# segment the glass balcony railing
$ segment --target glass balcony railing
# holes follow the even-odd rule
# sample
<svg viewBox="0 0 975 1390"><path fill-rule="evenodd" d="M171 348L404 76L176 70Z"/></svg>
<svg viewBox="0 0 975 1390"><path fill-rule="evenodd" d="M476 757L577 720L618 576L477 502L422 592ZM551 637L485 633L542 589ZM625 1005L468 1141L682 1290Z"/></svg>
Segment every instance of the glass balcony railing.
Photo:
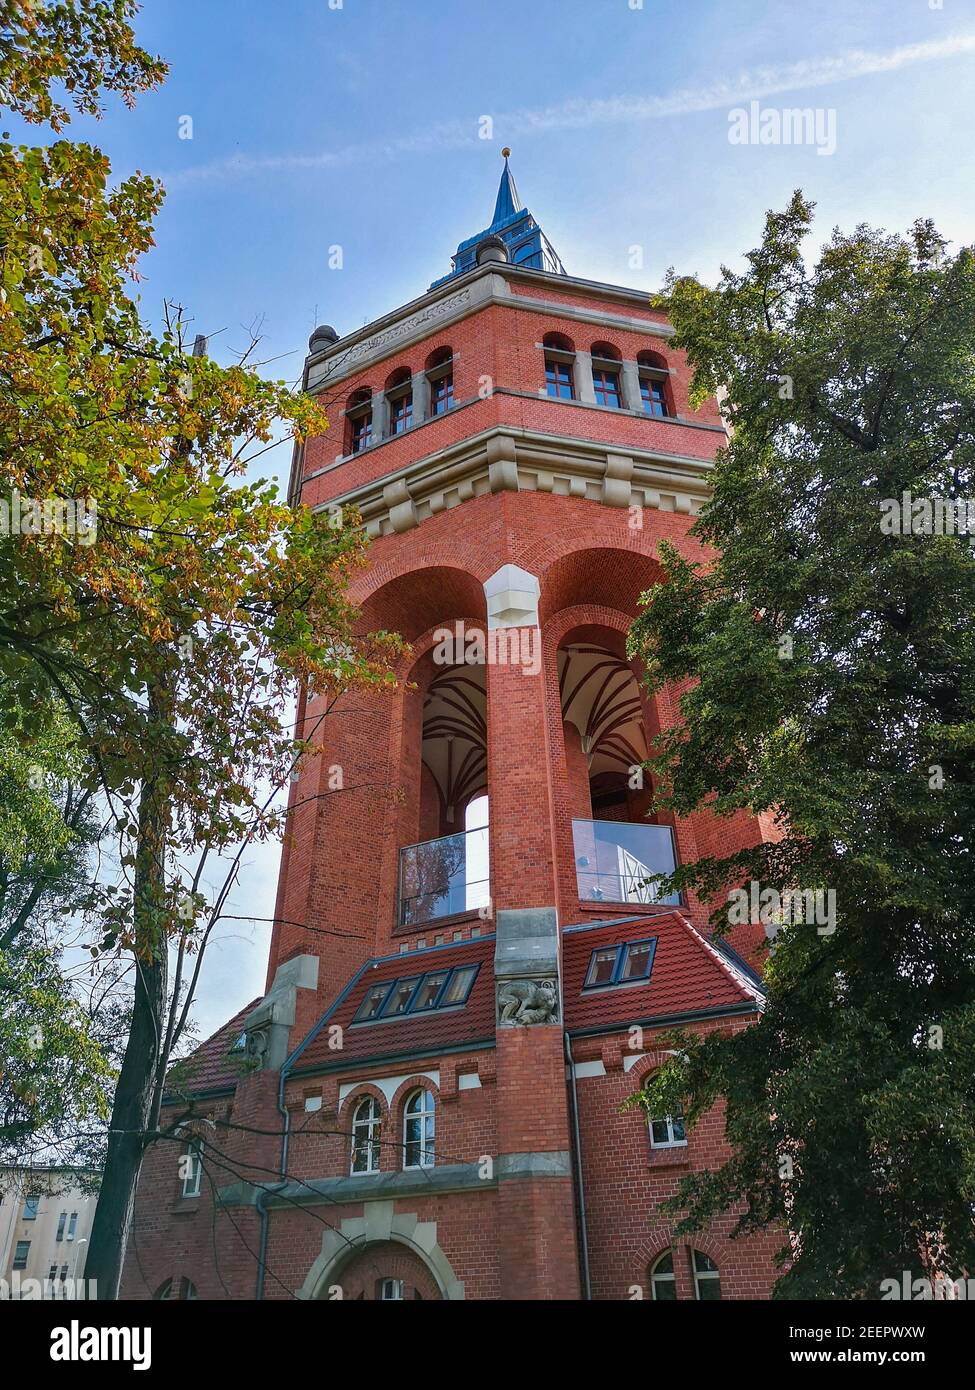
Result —
<svg viewBox="0 0 975 1390"><path fill-rule="evenodd" d="M400 852L399 899L399 925L404 926L422 925L444 917L478 909L490 901L488 841L488 826L404 847Z"/></svg>
<svg viewBox="0 0 975 1390"><path fill-rule="evenodd" d="M652 875L673 873L677 863L673 833L670 827L651 824L575 819L573 823L573 837L579 899L594 902L678 905L680 895L659 896L657 885L647 881Z"/></svg>

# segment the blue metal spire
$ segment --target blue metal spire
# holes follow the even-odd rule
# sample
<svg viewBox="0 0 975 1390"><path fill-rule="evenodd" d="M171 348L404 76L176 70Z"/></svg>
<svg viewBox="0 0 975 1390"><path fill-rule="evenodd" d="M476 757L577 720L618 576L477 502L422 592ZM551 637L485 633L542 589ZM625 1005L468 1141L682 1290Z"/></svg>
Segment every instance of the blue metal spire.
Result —
<svg viewBox="0 0 975 1390"><path fill-rule="evenodd" d="M500 182L492 224L492 229L504 222L515 213L522 210L523 205L520 200L514 178L510 171L508 159L510 152L510 148L506 147L501 151L504 158L504 167Z"/></svg>
<svg viewBox="0 0 975 1390"><path fill-rule="evenodd" d="M479 243L490 235L500 237L507 249L509 262L516 265L562 275L566 272L558 256L535 219L522 203L508 162L511 151L507 146L501 152L504 159L504 164L491 225L460 243L452 259L452 270L448 275L435 282L431 289L473 268L476 263L476 249Z"/></svg>

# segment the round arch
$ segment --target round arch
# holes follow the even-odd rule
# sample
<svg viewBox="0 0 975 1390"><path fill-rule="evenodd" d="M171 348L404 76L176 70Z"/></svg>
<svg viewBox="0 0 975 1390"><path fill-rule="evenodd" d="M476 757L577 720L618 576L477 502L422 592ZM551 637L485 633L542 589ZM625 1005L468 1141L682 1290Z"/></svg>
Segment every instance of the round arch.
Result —
<svg viewBox="0 0 975 1390"><path fill-rule="evenodd" d="M299 1299L335 1301L334 1289L341 1286L341 1274L363 1253L376 1246L392 1244L402 1246L420 1261L436 1285L440 1298L449 1301L464 1300L464 1283L458 1280L448 1258L438 1243L436 1222L420 1222L414 1213L394 1213L392 1201L366 1204L364 1217L343 1220L339 1229L329 1228L323 1232L321 1252L312 1265L298 1294Z"/></svg>

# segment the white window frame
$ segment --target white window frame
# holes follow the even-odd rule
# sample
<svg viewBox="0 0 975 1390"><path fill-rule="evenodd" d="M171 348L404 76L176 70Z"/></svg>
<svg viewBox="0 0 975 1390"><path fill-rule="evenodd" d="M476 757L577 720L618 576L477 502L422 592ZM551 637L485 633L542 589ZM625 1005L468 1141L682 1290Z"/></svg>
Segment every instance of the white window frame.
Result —
<svg viewBox="0 0 975 1390"><path fill-rule="evenodd" d="M381 1124L381 1112L379 1104L375 1097L366 1094L357 1102L352 1113L350 1171L351 1176L362 1176L380 1171L380 1149L379 1136ZM356 1167L357 1155L364 1153L366 1167Z"/></svg>
<svg viewBox="0 0 975 1390"><path fill-rule="evenodd" d="M200 1197L202 1192L202 1178L203 1174L202 1157L203 1144L201 1138L185 1132L180 1136L186 1140L186 1151L181 1157L189 1157L193 1160L190 1172L182 1179L181 1196L185 1199L195 1199ZM74 1239L70 1234L67 1239Z"/></svg>
<svg viewBox="0 0 975 1390"><path fill-rule="evenodd" d="M417 1088L410 1093L404 1105L403 1140L403 1168L413 1170L435 1166L434 1140L435 1136L435 1101L432 1092L425 1088ZM407 1161L410 1144L419 1144L419 1157L417 1162ZM419 1134L414 1138L410 1137L410 1124L419 1125ZM418 1101L418 1107L411 1110L411 1106Z"/></svg>
<svg viewBox="0 0 975 1390"><path fill-rule="evenodd" d="M672 1249L661 1253L653 1264L650 1273L651 1301L674 1301L659 1299L657 1293L657 1283L665 1283L674 1285L674 1295L676 1300L676 1276ZM671 1264L671 1268L669 1272L658 1273L659 1266L669 1257Z"/></svg>
<svg viewBox="0 0 975 1390"><path fill-rule="evenodd" d="M716 1265L711 1269L698 1270L697 1259L699 1253L703 1258L710 1259L704 1252L692 1248L691 1255L691 1269L694 1285L695 1300L700 1301L713 1301L711 1300L702 1300L700 1292L700 1283L706 1281L717 1281L719 1286L719 1297L716 1301L720 1301L720 1271Z"/></svg>
<svg viewBox="0 0 975 1390"><path fill-rule="evenodd" d="M687 1147L686 1130L684 1138L676 1138L674 1132L674 1122L675 1118L683 1124L683 1116L679 1115L675 1117L669 1115L649 1120L648 1125L651 1147L657 1149L667 1149ZM667 1128L667 1141L658 1141L654 1135L653 1128L655 1124L665 1124Z"/></svg>
<svg viewBox="0 0 975 1390"><path fill-rule="evenodd" d="M405 1297L404 1280L389 1277L381 1280L380 1287L380 1301L403 1301Z"/></svg>

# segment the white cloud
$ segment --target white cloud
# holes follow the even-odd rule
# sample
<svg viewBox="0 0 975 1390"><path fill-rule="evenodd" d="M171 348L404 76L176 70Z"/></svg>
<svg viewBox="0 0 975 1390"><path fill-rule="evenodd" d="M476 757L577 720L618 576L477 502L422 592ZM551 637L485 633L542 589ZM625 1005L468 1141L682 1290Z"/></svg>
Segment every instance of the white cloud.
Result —
<svg viewBox="0 0 975 1390"><path fill-rule="evenodd" d="M913 66L975 54L975 34L961 34L937 40L907 45L885 52L851 49L836 55L746 70L734 78L698 88L688 87L660 96L619 95L598 99L579 99L540 108L526 108L506 113L491 113L500 139L528 133L647 121L727 107L742 101L825 86L898 71ZM476 116L469 120L442 123L386 140L351 144L314 153L232 157L160 176L169 187L270 173L329 169L478 144Z"/></svg>

